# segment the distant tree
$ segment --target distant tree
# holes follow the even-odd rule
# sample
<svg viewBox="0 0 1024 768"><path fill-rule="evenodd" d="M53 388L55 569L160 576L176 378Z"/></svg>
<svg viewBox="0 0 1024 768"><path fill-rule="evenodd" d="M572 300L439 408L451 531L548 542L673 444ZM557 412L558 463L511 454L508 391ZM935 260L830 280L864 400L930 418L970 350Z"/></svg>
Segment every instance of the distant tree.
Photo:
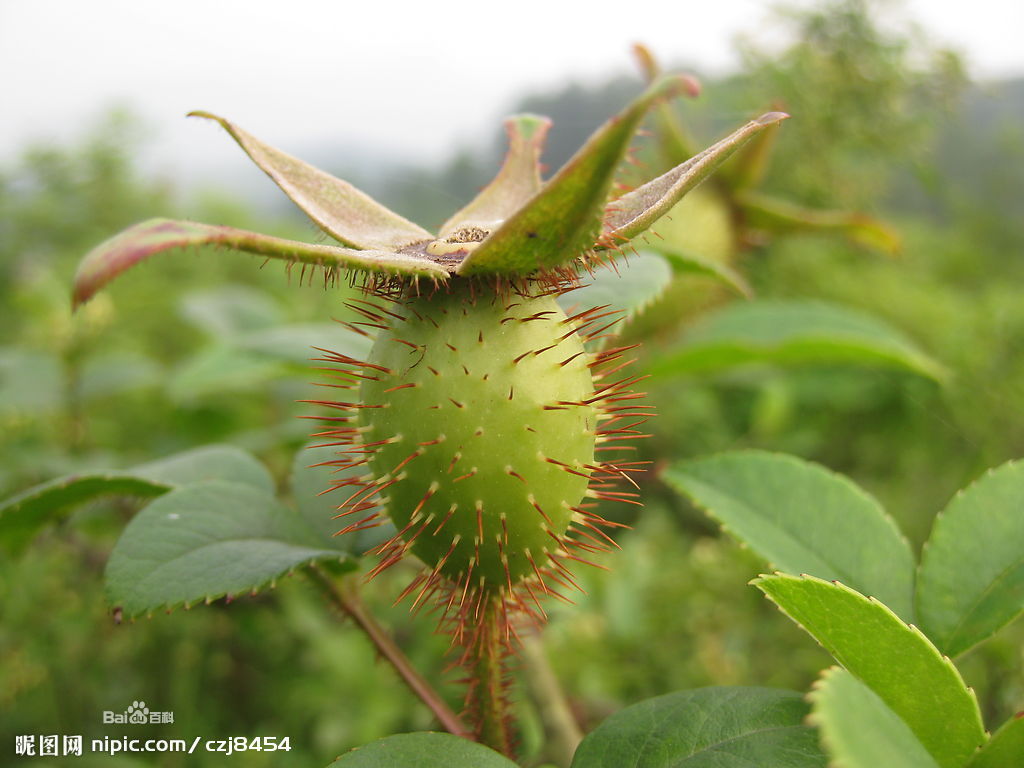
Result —
<svg viewBox="0 0 1024 768"><path fill-rule="evenodd" d="M774 100L795 116L783 134L773 166L771 187L801 196L806 203L864 207L890 187L894 174L923 160L938 128L966 81L963 64L956 54L933 46L916 30L884 30L876 20L870 0L828 0L810 10L785 9L779 12L795 41L780 53L746 44L742 46L746 72L741 79L749 91Z"/></svg>

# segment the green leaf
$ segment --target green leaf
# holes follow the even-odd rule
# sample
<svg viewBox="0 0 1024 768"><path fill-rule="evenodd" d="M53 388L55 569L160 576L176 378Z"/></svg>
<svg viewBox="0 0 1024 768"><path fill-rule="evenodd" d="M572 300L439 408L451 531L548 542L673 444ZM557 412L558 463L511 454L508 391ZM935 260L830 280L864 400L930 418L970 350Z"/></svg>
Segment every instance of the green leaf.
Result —
<svg viewBox="0 0 1024 768"><path fill-rule="evenodd" d="M182 298L180 304L180 314L195 327L214 338L220 340L248 332L271 328L283 322L282 310L269 295L261 291L243 286L226 286L220 288L191 292Z"/></svg>
<svg viewBox="0 0 1024 768"><path fill-rule="evenodd" d="M174 487L217 480L243 484L271 495L275 489L274 481L266 467L249 453L229 445L209 445L176 454L151 462L139 465L128 471L129 473Z"/></svg>
<svg viewBox="0 0 1024 768"><path fill-rule="evenodd" d="M337 550L325 548L301 518L268 494L239 483L216 481L176 489L151 503L130 521L111 553L106 570L107 593L111 603L121 608L126 616L135 616L161 609L255 591L298 566L319 560L342 560L345 556Z"/></svg>
<svg viewBox="0 0 1024 768"><path fill-rule="evenodd" d="M1024 612L1024 461L1015 461L989 471L980 479L956 495L945 510L935 520L933 531L923 550L918 582L918 605L922 628L939 648L951 656L958 655L990 636Z"/></svg>
<svg viewBox="0 0 1024 768"><path fill-rule="evenodd" d="M434 239L430 233L386 208L350 184L264 143L223 118L204 111L193 111L188 115L217 121L237 142L250 157L285 193L303 211L325 232L344 244L355 248L393 250L414 242Z"/></svg>
<svg viewBox="0 0 1024 768"><path fill-rule="evenodd" d="M825 671L809 696L813 709L810 721L819 728L822 740L835 768L938 768L938 765L907 725L869 688L845 670L834 667Z"/></svg>
<svg viewBox="0 0 1024 768"><path fill-rule="evenodd" d="M609 207L602 239L606 247L613 247L642 233L663 216L688 192L699 184L712 173L743 144L754 135L777 124L788 117L784 112L769 112L751 121L725 138L662 175L615 200Z"/></svg>
<svg viewBox="0 0 1024 768"><path fill-rule="evenodd" d="M738 198L737 202L742 208L746 224L750 227L779 235L820 232L838 232L852 241L890 255L897 255L902 247L901 238L897 233L880 221L864 214L856 212L811 209L765 195L746 193Z"/></svg>
<svg viewBox="0 0 1024 768"><path fill-rule="evenodd" d="M0 539L14 551L20 551L44 524L62 519L73 507L100 497L115 495L128 495L146 498L161 495L174 488L210 480L224 480L245 484L266 493L273 493L273 480L264 466L249 454L231 446L212 445L178 454L129 469L71 475L36 486L0 503Z"/></svg>
<svg viewBox="0 0 1024 768"><path fill-rule="evenodd" d="M581 256L595 245L614 175L640 122L648 110L660 100L675 95L689 85L682 78L664 78L649 88L629 106L598 129L569 161L529 202L510 217L460 263L457 272L465 275L504 274L525 275L566 264Z"/></svg>
<svg viewBox="0 0 1024 768"><path fill-rule="evenodd" d="M914 626L905 624L886 606L839 583L832 583L808 576L800 577L778 574L752 581L791 618L805 629L849 671L873 690L909 727L941 768L960 768L986 738L976 698L966 686L954 665Z"/></svg>
<svg viewBox="0 0 1024 768"><path fill-rule="evenodd" d="M75 308L85 302L124 271L156 254L167 250L192 246L215 245L291 262L322 267L328 271L324 278L332 281L337 270L360 270L386 274L430 277L436 280L445 280L448 275L448 271L426 258L382 250L359 250L299 242L229 227L155 218L134 225L97 246L84 257L75 276L72 298Z"/></svg>
<svg viewBox="0 0 1024 768"><path fill-rule="evenodd" d="M389 736L349 751L330 764L329 768L515 768L515 763L487 747L453 735L442 733L422 732Z"/></svg>
<svg viewBox="0 0 1024 768"><path fill-rule="evenodd" d="M774 569L792 573L805 573L827 580L838 580L885 603L906 621L913 621L914 558L909 544L878 502L847 478L795 457L756 451L738 451L674 464L665 474L665 480L722 524L723 528L769 562Z"/></svg>
<svg viewBox="0 0 1024 768"><path fill-rule="evenodd" d="M439 236L445 237L461 227L479 227L491 232L518 210L540 190L542 184L540 174L540 157L551 121L544 117L525 114L509 118L505 123L509 139L509 149L503 165L497 176L466 206L451 217L440 229Z"/></svg>
<svg viewBox="0 0 1024 768"><path fill-rule="evenodd" d="M341 536L334 535L348 524L337 519L338 507L354 489L341 484L347 479L366 473L364 468L344 469L323 465L338 458L339 448L318 441L308 445L297 452L293 460L291 486L293 495L301 516L321 537L330 546L355 556L361 556L376 545L393 535L395 530L390 523Z"/></svg>
<svg viewBox="0 0 1024 768"><path fill-rule="evenodd" d="M714 277L744 297L749 298L753 295L753 291L749 284L743 276L729 266L691 251L686 251L661 244L651 246L654 250L666 259L676 274L696 274L704 276Z"/></svg>
<svg viewBox="0 0 1024 768"><path fill-rule="evenodd" d="M1018 713L1015 717L1006 722L968 763L964 768L1006 768L1020 765L1024 757L1024 713Z"/></svg>
<svg viewBox="0 0 1024 768"><path fill-rule="evenodd" d="M87 474L66 476L31 488L13 497L6 499L0 506L0 541L14 553L21 552L35 534L45 525L65 518L73 507L100 497L118 495L148 498L167 492L171 486L142 477L112 472L108 473L96 472Z"/></svg>
<svg viewBox="0 0 1024 768"><path fill-rule="evenodd" d="M617 260L614 266L595 269L590 282L559 297L558 302L568 314L595 307L606 307L608 311L621 312L621 318L602 333L614 334L633 317L639 314L662 294L672 280L672 272L666 260L656 253L642 251L638 254Z"/></svg>
<svg viewBox="0 0 1024 768"><path fill-rule="evenodd" d="M279 378L286 372L280 361L267 356L224 344L217 344L201 349L198 353L182 362L172 373L167 383L167 391L175 401L188 402L219 394L235 394L265 389L268 381Z"/></svg>
<svg viewBox="0 0 1024 768"><path fill-rule="evenodd" d="M818 746L815 731L802 723L808 708L801 695L794 692L764 688L714 687L679 692L647 700L631 706L610 717L583 739L572 761L572 768L747 768L764 766L774 768L824 768L826 761Z"/></svg>
<svg viewBox="0 0 1024 768"><path fill-rule="evenodd" d="M252 332L229 338L226 342L208 346L183 362L170 376L166 387L173 399L186 402L227 393L251 392L265 389L268 382L289 375L314 376L325 349L362 359L368 355L372 340L349 331L337 324L311 323L286 325Z"/></svg>
<svg viewBox="0 0 1024 768"><path fill-rule="evenodd" d="M921 351L901 333L877 318L843 307L815 301L759 300L740 304L732 304L706 315L687 332L680 347L651 364L650 372L662 375L710 372L754 364L785 366L815 364L844 364L893 368L911 372L940 381L945 377L944 369Z"/></svg>

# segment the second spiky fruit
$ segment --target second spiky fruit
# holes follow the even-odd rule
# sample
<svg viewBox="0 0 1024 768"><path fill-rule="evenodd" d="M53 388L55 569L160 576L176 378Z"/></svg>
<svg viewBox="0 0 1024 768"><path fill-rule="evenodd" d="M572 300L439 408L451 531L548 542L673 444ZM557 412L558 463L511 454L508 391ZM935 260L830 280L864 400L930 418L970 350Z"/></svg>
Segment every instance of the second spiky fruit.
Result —
<svg viewBox="0 0 1024 768"><path fill-rule="evenodd" d="M594 393L589 357L575 326L551 296L475 294L467 285L407 299L391 316L390 326L377 336L360 389L362 443L375 449L369 462L385 508L407 546L426 564L456 582L471 582L492 590L507 589L547 568L550 553L556 553L587 488L597 440L597 410L591 403Z"/></svg>

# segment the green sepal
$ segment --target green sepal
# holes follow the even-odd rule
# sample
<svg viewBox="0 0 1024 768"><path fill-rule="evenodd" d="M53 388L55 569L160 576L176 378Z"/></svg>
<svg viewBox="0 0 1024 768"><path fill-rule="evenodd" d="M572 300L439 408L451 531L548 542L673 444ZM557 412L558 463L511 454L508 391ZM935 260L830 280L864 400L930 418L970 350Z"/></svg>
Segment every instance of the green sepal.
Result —
<svg viewBox="0 0 1024 768"><path fill-rule="evenodd" d="M72 295L73 306L80 306L121 273L154 255L167 250L192 246L213 245L296 263L308 264L331 270L351 269L384 274L418 276L442 280L448 278L448 272L442 267L423 257L380 250L359 250L300 242L234 228L160 218L154 218L132 226L97 246L84 257L75 276Z"/></svg>
<svg viewBox="0 0 1024 768"><path fill-rule="evenodd" d="M736 154L732 161L722 171L723 181L730 187L733 193L738 193L756 186L763 180L776 143L779 129L777 124L753 136Z"/></svg>
<svg viewBox="0 0 1024 768"><path fill-rule="evenodd" d="M653 105L686 89L688 82L680 77L664 78L654 84L624 110L601 126L555 176L524 206L508 219L461 262L457 273L469 276L493 274L504 275L526 275L566 264L592 249L599 233L614 175L641 120Z"/></svg>
<svg viewBox="0 0 1024 768"><path fill-rule="evenodd" d="M188 115L217 121L237 142L249 156L282 190L304 212L326 233L346 245L361 249L376 249L393 250L414 242L433 239L430 233L380 204L350 184L262 142L225 119L205 111L193 111Z"/></svg>
<svg viewBox="0 0 1024 768"><path fill-rule="evenodd" d="M723 139L653 180L617 199L609 206L601 247L613 247L618 243L629 240L643 232L663 216L688 192L705 179L750 138L788 118L787 114L780 112L769 112L753 120Z"/></svg>
<svg viewBox="0 0 1024 768"><path fill-rule="evenodd" d="M509 149L502 167L496 177L467 205L449 218L441 227L439 235L442 239L461 227L476 226L491 232L519 209L540 190L542 183L540 173L540 158L551 121L547 118L529 114L524 114L507 118L505 125L509 140Z"/></svg>

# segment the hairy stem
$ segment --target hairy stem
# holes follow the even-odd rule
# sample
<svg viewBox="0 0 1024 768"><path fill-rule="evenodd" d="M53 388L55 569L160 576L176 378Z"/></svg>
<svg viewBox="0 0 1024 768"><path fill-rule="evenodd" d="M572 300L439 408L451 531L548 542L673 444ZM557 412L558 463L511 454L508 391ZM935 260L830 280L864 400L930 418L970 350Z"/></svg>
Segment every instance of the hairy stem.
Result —
<svg viewBox="0 0 1024 768"><path fill-rule="evenodd" d="M537 703L548 740L549 757L558 764L569 766L583 735L550 662L540 636L530 636L523 640L522 649L523 667L530 688Z"/></svg>
<svg viewBox="0 0 1024 768"><path fill-rule="evenodd" d="M480 622L469 637L465 665L470 674L466 703L466 711L476 727L477 740L511 758L514 745L506 695L505 662L508 653L507 620L500 597L487 596L482 598Z"/></svg>
<svg viewBox="0 0 1024 768"><path fill-rule="evenodd" d="M350 580L344 580L339 584L316 564L308 566L314 580L328 598L360 627L370 639L382 657L388 661L413 693L425 703L440 723L449 733L466 738L472 737L470 732L437 692L417 671L402 651L371 614L366 610Z"/></svg>

